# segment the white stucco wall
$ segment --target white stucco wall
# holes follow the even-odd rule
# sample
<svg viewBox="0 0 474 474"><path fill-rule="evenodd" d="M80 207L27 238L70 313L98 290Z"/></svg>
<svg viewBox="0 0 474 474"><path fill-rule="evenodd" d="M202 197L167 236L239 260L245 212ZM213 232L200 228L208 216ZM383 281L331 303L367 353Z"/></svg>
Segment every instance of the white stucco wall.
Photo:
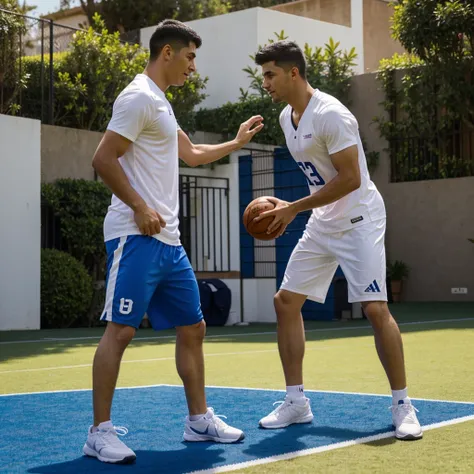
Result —
<svg viewBox="0 0 474 474"><path fill-rule="evenodd" d="M0 220L1 224L0 239L0 330L29 329L40 329L40 246L41 242L40 199L40 121L20 118L0 114Z"/></svg>
<svg viewBox="0 0 474 474"><path fill-rule="evenodd" d="M362 0L352 0L353 19L351 28L262 8L255 8L209 18L187 22L187 24L196 30L203 40L203 44L199 50L196 61L198 70L201 75L209 78L206 92L209 96L199 106L203 108L217 107L229 101L236 102L240 96L240 87L247 91L250 81L243 69L248 66L255 66L249 55L255 55L259 45L268 44L268 39L275 37L274 33L284 30L287 36L298 43L303 49L305 42L312 46L323 46L332 36L335 41L340 41L343 49L355 47L359 56L357 65L354 69L356 73L363 73L363 57ZM156 27L149 27L141 30L141 44L147 47L151 36Z"/></svg>

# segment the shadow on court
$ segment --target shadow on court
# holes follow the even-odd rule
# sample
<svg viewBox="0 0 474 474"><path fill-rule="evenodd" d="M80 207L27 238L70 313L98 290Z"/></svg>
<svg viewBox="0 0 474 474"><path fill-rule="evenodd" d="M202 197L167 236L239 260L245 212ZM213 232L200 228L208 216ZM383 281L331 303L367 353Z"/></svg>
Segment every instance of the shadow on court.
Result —
<svg viewBox="0 0 474 474"><path fill-rule="evenodd" d="M208 449L211 445L210 443L203 443L198 446L183 444L183 450L159 451L136 450L137 458L136 462L132 464L119 466L100 462L95 459L83 456L73 460L61 463L36 467L29 469L28 473L60 474L81 473L94 473L117 472L117 470L128 473L132 472L157 473L175 473L190 472L183 469L201 470L210 469L215 465L225 461L224 453L223 449L212 450Z"/></svg>
<svg viewBox="0 0 474 474"><path fill-rule="evenodd" d="M79 328L75 329L28 331L0 332L0 362L49 354L61 354L79 348L90 348L92 354L104 331L104 328ZM422 332L449 329L460 330L474 327L474 303L404 303L391 305L391 311L400 326L402 333ZM266 343L276 341L276 324L252 324L244 326L208 327L205 344L232 342L233 344ZM308 341L319 341L346 338L356 338L372 334L370 323L365 319L344 321L305 321L306 337ZM150 329L139 329L132 344L136 347L145 346L175 344L175 330L156 332Z"/></svg>

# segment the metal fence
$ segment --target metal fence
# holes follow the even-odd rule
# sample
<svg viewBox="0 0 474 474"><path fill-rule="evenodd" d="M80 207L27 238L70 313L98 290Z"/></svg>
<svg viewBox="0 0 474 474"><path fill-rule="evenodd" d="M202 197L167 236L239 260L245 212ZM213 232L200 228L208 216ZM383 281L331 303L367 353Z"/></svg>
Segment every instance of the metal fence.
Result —
<svg viewBox="0 0 474 474"><path fill-rule="evenodd" d="M272 151L251 151L252 164L248 171L249 178L251 175L251 180L248 180L248 187L243 186L241 192L251 192L251 199L255 199L262 196L273 196L275 193L275 187L274 178L275 174L274 165L274 155ZM258 240L252 241L253 249L253 256L254 274L255 278L276 278L276 255L275 240L266 241Z"/></svg>
<svg viewBox="0 0 474 474"><path fill-rule="evenodd" d="M275 196L285 200L294 201L308 194L308 186L303 174L285 148L278 151L271 151L249 150L249 157L241 157L240 183L241 203L241 215L252 200L262 196ZM247 233L243 227L240 234L246 238L241 239L241 265L245 276L255 278L278 278L278 266L287 263L287 257L295 245L297 240L303 231L310 212L304 212L299 215L288 228L286 234L277 241L273 240L265 241L247 238ZM278 242L279 251L276 250Z"/></svg>
<svg viewBox="0 0 474 474"><path fill-rule="evenodd" d="M230 271L230 217L229 178L213 178L196 176L180 175L180 223L181 241L196 272L223 272Z"/></svg>
<svg viewBox="0 0 474 474"><path fill-rule="evenodd" d="M186 251L195 271L204 272L223 272L230 271L230 225L229 178L205 178L197 176L180 175L179 185L180 205L180 222L181 242ZM67 243L61 233L61 224L60 219L46 202L42 202L41 209L41 247L67 251Z"/></svg>
<svg viewBox="0 0 474 474"><path fill-rule="evenodd" d="M37 18L13 12L0 8L0 113L38 119L47 124L54 125L54 107L55 95L54 72L54 54L67 51L75 33L82 30L76 28L55 23L51 20ZM123 37L122 42L139 43L139 35L135 30ZM33 73L34 77L27 76Z"/></svg>
<svg viewBox="0 0 474 474"><path fill-rule="evenodd" d="M391 157L391 182L416 181L474 176L474 131L460 126L455 126L450 134L437 135L430 138L401 138L392 140L390 145Z"/></svg>

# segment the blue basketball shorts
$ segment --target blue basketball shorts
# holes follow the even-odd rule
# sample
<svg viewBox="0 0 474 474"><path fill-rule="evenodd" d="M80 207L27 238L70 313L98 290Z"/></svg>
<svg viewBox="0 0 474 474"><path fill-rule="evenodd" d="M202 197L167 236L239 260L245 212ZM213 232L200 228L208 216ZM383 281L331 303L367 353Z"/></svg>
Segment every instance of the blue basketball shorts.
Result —
<svg viewBox="0 0 474 474"><path fill-rule="evenodd" d="M106 241L107 259L106 293L104 310L100 319L138 328L146 312L154 330L161 330L179 326L194 325L203 319L200 302L200 295L194 272L183 247L168 245L152 237L141 235L130 235Z"/></svg>

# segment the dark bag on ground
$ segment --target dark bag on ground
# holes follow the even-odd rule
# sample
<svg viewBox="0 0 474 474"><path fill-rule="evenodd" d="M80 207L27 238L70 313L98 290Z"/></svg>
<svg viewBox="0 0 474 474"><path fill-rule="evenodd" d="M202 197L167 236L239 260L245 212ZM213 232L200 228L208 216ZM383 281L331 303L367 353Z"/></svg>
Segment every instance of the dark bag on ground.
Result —
<svg viewBox="0 0 474 474"><path fill-rule="evenodd" d="M218 279L204 279L202 280L198 280L198 284L200 295L201 307L205 321L208 326L224 326L229 316L231 304L231 291L225 283Z"/></svg>

